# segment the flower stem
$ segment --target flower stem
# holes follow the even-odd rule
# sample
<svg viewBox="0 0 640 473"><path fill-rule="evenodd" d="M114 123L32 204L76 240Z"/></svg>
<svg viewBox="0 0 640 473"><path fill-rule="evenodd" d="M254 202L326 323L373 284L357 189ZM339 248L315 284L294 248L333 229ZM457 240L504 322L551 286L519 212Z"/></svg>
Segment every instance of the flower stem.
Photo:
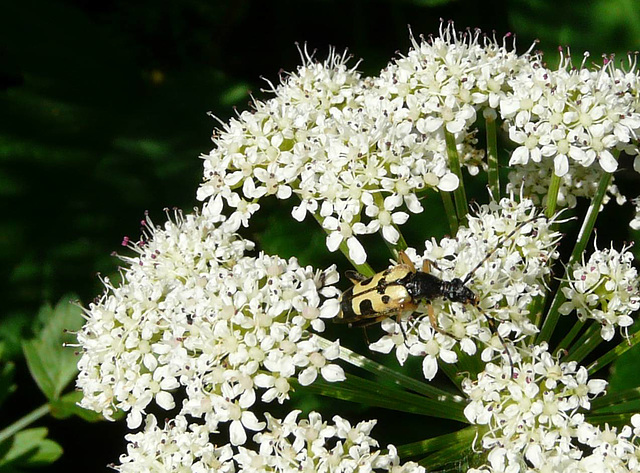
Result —
<svg viewBox="0 0 640 473"><path fill-rule="evenodd" d="M456 236L458 229L458 221L455 209L450 193L442 191L438 193L440 193L447 218L449 225L450 231L452 236Z"/></svg>
<svg viewBox="0 0 640 473"><path fill-rule="evenodd" d="M561 350L567 350L572 342L578 334L584 325L584 320L577 320L571 329L560 342L554 351L554 355L558 353Z"/></svg>
<svg viewBox="0 0 640 473"><path fill-rule="evenodd" d="M398 446L397 450L400 457L413 457L437 452L446 447L453 445L464 445L466 449L477 435L478 431L478 426L469 426L454 432L408 444Z"/></svg>
<svg viewBox="0 0 640 473"><path fill-rule="evenodd" d="M567 266L567 271L570 271L573 264L581 258L593 230L603 200L611 180L611 173L604 172L601 178L597 189L588 210L579 233L578 238L573 250ZM557 289L553 300L540 332L536 340L537 344L549 340L554 330L559 318L559 309L566 299L562 290L568 283L566 277L561 280L560 286Z"/></svg>
<svg viewBox="0 0 640 473"><path fill-rule="evenodd" d="M600 335L600 325L594 322L585 330L585 331L575 344L569 349L569 354L566 358L567 361L575 361L580 362L600 344L604 341Z"/></svg>
<svg viewBox="0 0 640 473"><path fill-rule="evenodd" d="M591 375L606 366L610 363L617 360L620 356L640 342L640 331L637 331L627 339L625 339L617 346L596 360L587 367L588 372Z"/></svg>
<svg viewBox="0 0 640 473"><path fill-rule="evenodd" d="M500 190L499 171L498 157L497 138L496 121L494 117L490 116L486 116L485 120L486 128L487 150L488 174L488 185L494 200L498 201L501 196Z"/></svg>
<svg viewBox="0 0 640 473"><path fill-rule="evenodd" d="M551 180L548 191L547 196L547 201L545 214L547 218L552 218L556 211L558 192L559 192L560 180L561 178L554 173L552 173Z"/></svg>
<svg viewBox="0 0 640 473"><path fill-rule="evenodd" d="M340 359L354 366L369 372L381 379L385 378L390 382L398 386L437 400L459 406L463 409L466 401L463 397L449 393L430 384L422 382L414 378L401 373L378 363L364 356L358 354L342 346L340 348ZM328 347L333 343L317 335L320 346L324 348Z"/></svg>
<svg viewBox="0 0 640 473"><path fill-rule="evenodd" d="M468 205L459 158L454 135L445 130L445 138L450 170L458 177L459 181L458 187L453 191L456 208L457 216L460 221L464 220L468 210Z"/></svg>
<svg viewBox="0 0 640 473"><path fill-rule="evenodd" d="M50 411L50 405L46 403L19 419L17 421L0 431L0 444L25 428L37 420L47 415Z"/></svg>

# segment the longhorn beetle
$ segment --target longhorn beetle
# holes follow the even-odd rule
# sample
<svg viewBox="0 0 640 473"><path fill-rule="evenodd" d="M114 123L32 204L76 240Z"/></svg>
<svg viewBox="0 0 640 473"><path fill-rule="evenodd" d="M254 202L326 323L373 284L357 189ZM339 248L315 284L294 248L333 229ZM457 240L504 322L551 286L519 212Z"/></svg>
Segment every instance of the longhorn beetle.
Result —
<svg viewBox="0 0 640 473"><path fill-rule="evenodd" d="M432 306L429 302L440 297L450 301L478 307L480 301L476 294L466 285L476 271L510 238L525 225L544 216L540 215L526 220L519 224L480 261L464 279L455 278L447 282L430 273L431 262L425 259L421 271L416 270L415 266L403 251L398 252L398 264L376 274L370 277L366 277L354 271L347 271L346 275L354 284L342 294L340 301L340 312L335 322L346 323L353 327L365 327L376 323L394 315L399 319L402 313L415 311L422 301L426 301L429 319L433 328L441 332ZM491 331L497 335L502 343L511 364L511 371L513 377L513 364L509 350L502 336L497 332L494 319L485 314Z"/></svg>

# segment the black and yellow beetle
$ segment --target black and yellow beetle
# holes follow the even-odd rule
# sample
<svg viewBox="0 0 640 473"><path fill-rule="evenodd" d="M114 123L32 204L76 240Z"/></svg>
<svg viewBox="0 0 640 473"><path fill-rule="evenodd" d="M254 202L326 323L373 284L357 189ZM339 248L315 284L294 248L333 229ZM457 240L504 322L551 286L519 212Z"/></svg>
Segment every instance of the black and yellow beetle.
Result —
<svg viewBox="0 0 640 473"><path fill-rule="evenodd" d="M349 271L345 274L355 284L342 294L337 323L347 323L354 327L363 327L374 324L394 315L398 317L404 312L416 310L420 302L441 298L454 302L476 306L480 301L472 290L468 288L462 280L457 278L447 282L431 274L429 260L424 261L422 271L418 271L405 253L401 251L398 256L398 264L370 277L366 277L354 271ZM439 331L432 307L428 304L427 309L433 327Z"/></svg>
<svg viewBox="0 0 640 473"><path fill-rule="evenodd" d="M355 284L343 292L340 301L340 312L334 321L356 327L365 327L376 323L394 315L398 318L404 312L415 311L421 302L426 301L431 325L436 330L440 332L432 306L427 302L440 298L477 307L480 301L476 294L466 286L473 275L495 252L506 241L513 237L526 224L545 217L541 214L522 221L507 235L481 260L463 280L456 278L446 281L430 274L431 261L424 259L422 270L418 271L404 251L398 252L398 264L370 277L364 276L354 271L347 271L346 276ZM486 315L491 331L496 333L494 320ZM498 337L503 340L499 333Z"/></svg>

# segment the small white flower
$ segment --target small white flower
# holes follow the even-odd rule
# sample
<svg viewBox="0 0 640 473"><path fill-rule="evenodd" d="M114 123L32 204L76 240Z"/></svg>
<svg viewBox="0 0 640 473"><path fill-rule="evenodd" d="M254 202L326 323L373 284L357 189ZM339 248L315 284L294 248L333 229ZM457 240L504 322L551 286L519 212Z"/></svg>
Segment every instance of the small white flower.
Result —
<svg viewBox="0 0 640 473"><path fill-rule="evenodd" d="M634 322L630 315L640 308L640 288L638 282L637 271L632 263L634 258L632 254L626 247L620 252L612 249L595 250L587 262L577 263L572 267L569 273L572 277L567 281L568 285L563 288L563 293L567 300L560 308L560 313L567 314L575 310L580 320L593 319L602 325L601 336L606 340L611 340L617 326L624 330Z"/></svg>

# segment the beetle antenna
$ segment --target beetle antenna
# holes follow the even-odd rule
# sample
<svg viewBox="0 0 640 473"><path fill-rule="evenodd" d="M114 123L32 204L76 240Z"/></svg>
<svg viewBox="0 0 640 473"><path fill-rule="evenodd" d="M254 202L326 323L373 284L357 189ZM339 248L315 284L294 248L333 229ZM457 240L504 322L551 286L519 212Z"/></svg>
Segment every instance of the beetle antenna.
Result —
<svg viewBox="0 0 640 473"><path fill-rule="evenodd" d="M508 347L504 339L498 331L495 323L495 319L485 314L484 314L487 320L489 328L492 333L493 334L497 335L505 350L505 352L509 361L511 374L511 378L514 378L515 374L514 369L514 364Z"/></svg>
<svg viewBox="0 0 640 473"><path fill-rule="evenodd" d="M479 268L483 266L503 244L517 233L523 226L536 220L545 217L543 214L542 214L532 217L522 222L515 227L510 233L503 237L489 253L471 270L463 280L463 285L466 285L471 278Z"/></svg>

